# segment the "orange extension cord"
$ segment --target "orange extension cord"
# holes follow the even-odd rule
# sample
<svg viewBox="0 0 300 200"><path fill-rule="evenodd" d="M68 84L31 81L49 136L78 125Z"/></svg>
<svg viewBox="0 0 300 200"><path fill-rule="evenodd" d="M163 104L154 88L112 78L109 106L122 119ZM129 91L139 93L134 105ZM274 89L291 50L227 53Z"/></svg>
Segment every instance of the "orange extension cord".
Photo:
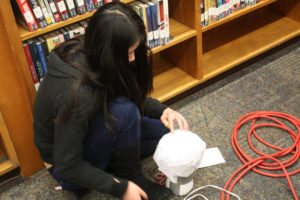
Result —
<svg viewBox="0 0 300 200"><path fill-rule="evenodd" d="M279 112L265 111L260 111L256 112L250 113L240 118L237 122L234 128L231 139L232 145L234 150L244 165L235 172L230 178L224 186L224 190L232 191L235 184L250 170L263 175L271 177L283 177L285 176L291 189L293 195L296 200L298 200L298 198L289 176L293 175L300 172L300 169L291 172L287 172L286 168L292 165L297 161L300 156L300 120L290 115L283 113ZM281 148L268 143L260 138L255 131L255 129L261 127L274 127L282 129L288 132L293 140L294 141L293 145L286 149ZM248 134L248 142L253 151L262 156L254 159L248 156L240 147L238 143L237 136L239 128L245 123L251 120L253 120L251 124L251 128ZM259 152L253 145L251 141L251 136L252 134L262 143L274 149L278 150L277 152L270 155ZM279 118L284 119L288 121L296 127L298 134L288 128L285 124L278 120ZM265 172L258 169L277 170L282 169L284 173L280 174L274 174L270 172ZM262 118L268 119L276 123L269 123L255 124L256 121ZM278 157L287 155L287 154L293 154L291 158L282 162L277 159ZM268 159L276 161L272 163L263 162ZM221 199L223 200L225 195L223 191ZM228 193L227 195L227 199L231 199ZM227 189L231 182L229 189ZM234 177L236 177L233 182Z"/></svg>

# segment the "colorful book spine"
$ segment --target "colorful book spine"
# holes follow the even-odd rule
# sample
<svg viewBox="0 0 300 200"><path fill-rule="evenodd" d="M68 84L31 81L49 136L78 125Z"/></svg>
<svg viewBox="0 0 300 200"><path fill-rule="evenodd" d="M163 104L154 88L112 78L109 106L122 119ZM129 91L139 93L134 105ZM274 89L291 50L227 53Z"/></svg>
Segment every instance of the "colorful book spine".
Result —
<svg viewBox="0 0 300 200"><path fill-rule="evenodd" d="M55 20L52 12L49 4L48 0L43 0L43 1L48 13L51 20L51 23L54 24L55 22Z"/></svg>
<svg viewBox="0 0 300 200"><path fill-rule="evenodd" d="M154 48L154 42L153 27L152 22L151 9L150 5L149 5L144 1L142 1L146 8L146 12L147 24L147 33L148 31L147 40L148 46L150 49Z"/></svg>
<svg viewBox="0 0 300 200"><path fill-rule="evenodd" d="M48 25L52 24L52 22L50 16L46 7L43 0L37 0L39 5L40 6L45 19Z"/></svg>
<svg viewBox="0 0 300 200"><path fill-rule="evenodd" d="M29 46L27 42L23 42L23 47L25 54L28 64L32 79L35 86L39 83L39 81L35 68L31 54Z"/></svg>
<svg viewBox="0 0 300 200"><path fill-rule="evenodd" d="M86 13L85 3L84 0L74 0L74 2L76 6L77 12L78 14L82 14Z"/></svg>
<svg viewBox="0 0 300 200"><path fill-rule="evenodd" d="M169 11L168 0L163 0L164 14L165 31L166 42L167 44L170 40L170 33L169 24L170 26L169 17Z"/></svg>
<svg viewBox="0 0 300 200"><path fill-rule="evenodd" d="M88 12L93 12L91 11L95 10L94 4L94 0L85 0L86 6Z"/></svg>
<svg viewBox="0 0 300 200"><path fill-rule="evenodd" d="M154 47L156 47L160 46L160 38L159 31L158 20L158 16L157 18L158 14L157 9L158 5L155 3L148 1L148 5L150 5L151 11L151 17L153 32Z"/></svg>
<svg viewBox="0 0 300 200"><path fill-rule="evenodd" d="M69 19L69 17L65 2L63 1L65 0L55 0L58 11L63 21L64 21L68 19Z"/></svg>
<svg viewBox="0 0 300 200"><path fill-rule="evenodd" d="M72 0L65 0L65 3L67 7L68 13L70 17L75 17L77 15L74 1Z"/></svg>
<svg viewBox="0 0 300 200"><path fill-rule="evenodd" d="M37 21L40 28L45 28L47 25L47 23L42 11L42 10L37 1L38 0L28 0L30 6L32 10Z"/></svg>
<svg viewBox="0 0 300 200"><path fill-rule="evenodd" d="M104 2L104 0L94 0L94 3L95 9L98 9L103 6Z"/></svg>
<svg viewBox="0 0 300 200"><path fill-rule="evenodd" d="M17 0L17 3L20 10L24 18L26 23L29 30L30 31L34 31L38 29L39 27L37 22L35 18L34 17L32 10L31 10L28 2L26 1L28 0Z"/></svg>
<svg viewBox="0 0 300 200"><path fill-rule="evenodd" d="M45 0L49 2L48 3L49 5L55 20L57 22L61 21L61 17L60 16L56 5L54 0Z"/></svg>
<svg viewBox="0 0 300 200"><path fill-rule="evenodd" d="M39 81L41 82L42 79L45 74L43 70L42 64L39 58L38 51L34 41L31 39L32 40L28 40L28 43L30 50L32 58L35 68L37 75Z"/></svg>
<svg viewBox="0 0 300 200"><path fill-rule="evenodd" d="M38 38L37 40L36 38L35 43L37 50L39 58L40 61L44 72L46 74L48 70L47 69L47 65L45 56L44 51L42 47L41 41Z"/></svg>

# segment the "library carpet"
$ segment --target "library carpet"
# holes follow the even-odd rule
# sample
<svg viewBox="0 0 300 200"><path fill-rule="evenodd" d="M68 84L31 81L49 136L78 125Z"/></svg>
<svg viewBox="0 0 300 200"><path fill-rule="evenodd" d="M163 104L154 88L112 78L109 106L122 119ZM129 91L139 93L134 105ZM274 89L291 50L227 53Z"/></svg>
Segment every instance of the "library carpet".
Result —
<svg viewBox="0 0 300 200"><path fill-rule="evenodd" d="M233 128L238 119L248 113L256 111L277 111L286 113L300 119L300 41L298 37L298 39L254 61L247 63L223 77L201 88L182 99L171 104L172 108L181 112L189 122L191 131L198 134L206 143L208 147L218 147L227 163L196 170L194 177L194 189L210 184L223 187L229 178L242 164L233 150L230 140ZM0 187L1 200L36 200L57 200L74 199L73 194L67 191L53 189L57 184L44 169L25 179L18 178ZM250 171L240 180L232 191L237 194L243 199L274 199L282 200L293 199L290 188L285 178L271 178ZM258 131L263 139L274 145L286 148L292 144L292 140L285 132L272 128L263 128ZM142 171L148 178L152 178L157 171L156 163L150 157L142 160ZM258 156L249 148L246 135L248 130L243 129L239 138L239 142L243 149L252 157ZM115 199L95 191L91 191L81 199ZM213 189L206 189L200 192L210 199L220 199L220 192ZM300 173L290 177L299 199L300 197ZM275 152L258 142L254 145L261 151L267 153ZM292 171L300 168L300 160L287 170ZM184 197L172 196L171 200L180 200Z"/></svg>

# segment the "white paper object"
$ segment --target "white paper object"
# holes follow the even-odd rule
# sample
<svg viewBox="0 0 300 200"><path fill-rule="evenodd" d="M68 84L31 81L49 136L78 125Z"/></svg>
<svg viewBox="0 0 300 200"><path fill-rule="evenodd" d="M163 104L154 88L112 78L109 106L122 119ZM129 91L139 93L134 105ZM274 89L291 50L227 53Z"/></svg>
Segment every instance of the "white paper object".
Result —
<svg viewBox="0 0 300 200"><path fill-rule="evenodd" d="M202 157L206 147L206 143L197 135L189 131L175 130L175 133L169 133L163 136L159 142L153 157L159 168L159 170L166 174L166 175L172 182L177 183L177 177L187 177L193 173L197 169L201 162Z"/></svg>

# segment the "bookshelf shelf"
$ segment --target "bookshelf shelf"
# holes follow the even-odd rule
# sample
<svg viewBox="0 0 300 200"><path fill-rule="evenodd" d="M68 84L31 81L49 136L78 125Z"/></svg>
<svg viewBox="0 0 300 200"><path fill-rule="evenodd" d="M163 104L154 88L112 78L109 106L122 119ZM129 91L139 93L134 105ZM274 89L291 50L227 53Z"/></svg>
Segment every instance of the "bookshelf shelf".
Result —
<svg viewBox="0 0 300 200"><path fill-rule="evenodd" d="M152 48L152 53L155 54L163 50L175 45L193 37L197 36L197 31L173 19L170 19L170 35L174 37L170 42L163 46L157 47L153 49Z"/></svg>
<svg viewBox="0 0 300 200"><path fill-rule="evenodd" d="M273 3L277 1L278 0L266 0L262 1L253 6L251 6L244 8L237 12L232 14L229 16L225 17L225 18L218 21L206 27L204 27L202 28L202 32L204 32L210 30L214 28L222 25L223 24L231 21L242 16L255 11L256 10L266 6Z"/></svg>
<svg viewBox="0 0 300 200"><path fill-rule="evenodd" d="M154 74L155 74L154 81L154 91L149 95L160 100L161 101L165 101L195 86L201 82L186 73L177 66L172 65L171 63L159 56L157 56L157 57L154 61L154 67L155 65Z"/></svg>
<svg viewBox="0 0 300 200"><path fill-rule="evenodd" d="M207 79L211 78L233 67L262 53L299 35L300 35L300 22L291 19L267 10L263 10L265 11L258 13L253 16L241 18L238 22L228 26L221 30L221 32L231 34L227 31L232 25L239 26L240 30L243 30L247 33L241 33L236 35L237 37L228 42L222 44L203 53L203 70L204 78ZM220 43L227 40L227 34L224 35L217 39ZM204 40L211 40L213 33ZM255 21L252 19L261 19Z"/></svg>
<svg viewBox="0 0 300 200"><path fill-rule="evenodd" d="M7 161L0 162L0 176L5 174L6 173L11 171L17 168L17 166L13 164L12 163L10 160L5 160Z"/></svg>

